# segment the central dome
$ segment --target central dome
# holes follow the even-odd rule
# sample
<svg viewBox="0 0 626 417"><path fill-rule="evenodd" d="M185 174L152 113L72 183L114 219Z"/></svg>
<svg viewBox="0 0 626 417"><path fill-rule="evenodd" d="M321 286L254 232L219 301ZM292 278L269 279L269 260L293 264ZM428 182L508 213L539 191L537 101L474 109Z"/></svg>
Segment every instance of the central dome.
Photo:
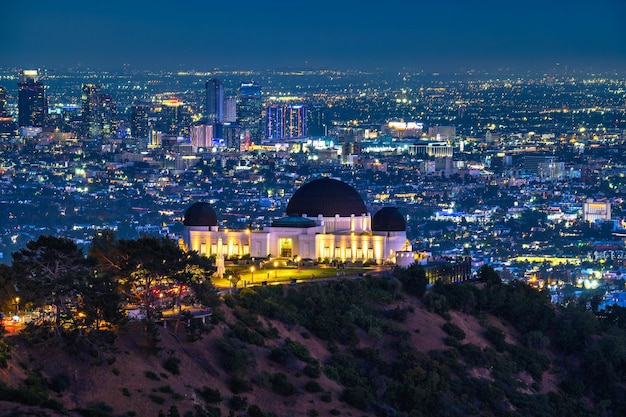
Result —
<svg viewBox="0 0 626 417"><path fill-rule="evenodd" d="M184 215L183 226L201 226L206 227L217 226L217 215L213 208L207 202L196 202L186 210Z"/></svg>
<svg viewBox="0 0 626 417"><path fill-rule="evenodd" d="M332 217L336 215L343 217L348 217L353 214L358 216L368 212L362 199L359 195L356 190L346 183L330 178L321 178L309 182L298 189L294 194L288 203L286 211L288 216L301 216L306 214L309 217L316 217L321 214L324 217Z"/></svg>

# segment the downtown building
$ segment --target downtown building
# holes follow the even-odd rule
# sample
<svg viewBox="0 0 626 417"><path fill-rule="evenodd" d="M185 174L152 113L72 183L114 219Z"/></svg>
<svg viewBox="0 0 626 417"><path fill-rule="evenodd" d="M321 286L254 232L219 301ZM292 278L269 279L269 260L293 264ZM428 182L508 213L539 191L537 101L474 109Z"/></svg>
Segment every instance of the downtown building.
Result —
<svg viewBox="0 0 626 417"><path fill-rule="evenodd" d="M47 111L47 105L45 93L45 87L40 78L38 70L21 70L19 73L18 90L18 126L21 128L37 128L40 132L45 126L45 119Z"/></svg>
<svg viewBox="0 0 626 417"><path fill-rule="evenodd" d="M308 136L308 107L304 105L286 105L274 104L267 107L266 112L266 138L271 140L282 139L302 138Z"/></svg>

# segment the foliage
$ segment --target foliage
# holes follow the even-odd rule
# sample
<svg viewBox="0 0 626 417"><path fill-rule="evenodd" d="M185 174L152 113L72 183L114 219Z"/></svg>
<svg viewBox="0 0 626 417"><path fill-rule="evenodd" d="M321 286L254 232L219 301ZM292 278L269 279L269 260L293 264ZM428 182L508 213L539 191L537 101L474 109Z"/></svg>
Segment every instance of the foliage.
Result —
<svg viewBox="0 0 626 417"><path fill-rule="evenodd" d="M456 325L448 321L449 322L446 322L441 326L444 331L451 336L458 340L463 340L466 336L465 332L459 327Z"/></svg>
<svg viewBox="0 0 626 417"><path fill-rule="evenodd" d="M163 368L170 372L171 374L175 375L179 375L180 373L179 365L180 363L180 359L179 359L174 356L169 356L163 363Z"/></svg>

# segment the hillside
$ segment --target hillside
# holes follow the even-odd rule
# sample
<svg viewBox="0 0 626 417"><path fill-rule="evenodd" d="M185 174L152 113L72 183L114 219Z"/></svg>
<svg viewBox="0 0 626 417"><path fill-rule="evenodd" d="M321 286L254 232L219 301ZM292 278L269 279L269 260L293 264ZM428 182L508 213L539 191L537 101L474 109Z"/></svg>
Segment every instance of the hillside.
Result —
<svg viewBox="0 0 626 417"><path fill-rule="evenodd" d="M387 279L367 279L290 286L247 289L228 299L215 316L215 327L199 340L189 342L184 325L174 334L172 326L155 328L156 343L146 343L143 324L135 321L117 331L114 344L69 346L58 343L33 344L21 336L4 337L11 347L7 369L0 369L3 388L0 404L0 417L24 415L43 416L225 416L418 415L556 415L570 409L570 415L600 415L600 398L587 387L571 387L574 372L566 367L584 358L577 351L565 356L554 340L546 344L540 337L535 348L528 341L528 331L496 314L476 312L467 306L457 309L440 306L447 290L433 289L421 298L399 290ZM603 410L610 416L622 405L615 403ZM466 294L487 292L474 286ZM448 305L459 301L447 293ZM17 404L42 404L41 408ZM148 351L158 344L158 353ZM623 378L617 382L623 390Z"/></svg>

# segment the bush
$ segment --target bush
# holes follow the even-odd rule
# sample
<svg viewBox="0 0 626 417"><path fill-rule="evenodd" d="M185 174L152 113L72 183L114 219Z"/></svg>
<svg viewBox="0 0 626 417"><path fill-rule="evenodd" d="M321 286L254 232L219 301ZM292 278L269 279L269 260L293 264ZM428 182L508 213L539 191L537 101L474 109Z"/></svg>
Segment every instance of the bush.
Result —
<svg viewBox="0 0 626 417"><path fill-rule="evenodd" d="M148 397L155 403L161 405L165 403L165 398L155 394L149 394Z"/></svg>
<svg viewBox="0 0 626 417"><path fill-rule="evenodd" d="M466 335L464 331L458 326L450 322L445 322L441 327L447 334L455 338L460 341L461 340L465 339Z"/></svg>
<svg viewBox="0 0 626 417"><path fill-rule="evenodd" d="M160 381L160 378L155 372L151 371L146 371L144 375L145 375L146 378L156 381Z"/></svg>
<svg viewBox="0 0 626 417"><path fill-rule="evenodd" d="M204 386L201 390L196 390L196 393L207 403L217 403L223 400L222 399L220 392L216 389L212 389L208 387Z"/></svg>
<svg viewBox="0 0 626 417"><path fill-rule="evenodd" d="M180 374L179 365L181 360L173 356L170 356L169 358L165 360L162 367L174 375L178 375Z"/></svg>
<svg viewBox="0 0 626 417"><path fill-rule="evenodd" d="M297 393L297 388L289 381L284 373L275 373L272 378L272 390L276 393L280 395L286 396L293 395Z"/></svg>
<svg viewBox="0 0 626 417"><path fill-rule="evenodd" d="M355 387L351 387L345 389L342 395L342 400L355 407L362 410L369 406L373 402L374 398L373 394L365 388L360 386Z"/></svg>
<svg viewBox="0 0 626 417"><path fill-rule="evenodd" d="M243 409L248 406L247 405L247 398L234 395L229 401L229 408L233 410L238 411Z"/></svg>
<svg viewBox="0 0 626 417"><path fill-rule="evenodd" d="M325 391L327 392L322 393L320 397L321 401L329 403L332 401L332 395L330 391Z"/></svg>
<svg viewBox="0 0 626 417"><path fill-rule="evenodd" d="M489 325L486 330L485 335L486 339L492 343L498 352L503 352L506 347L505 336L504 332L499 328L495 326Z"/></svg>
<svg viewBox="0 0 626 417"><path fill-rule="evenodd" d="M308 392L315 393L324 391L321 385L316 381L309 381L304 385L304 389Z"/></svg>
<svg viewBox="0 0 626 417"><path fill-rule="evenodd" d="M56 393L60 393L64 391L71 386L71 380L67 373L63 372L58 374L57 374L50 380L49 384L49 388Z"/></svg>
<svg viewBox="0 0 626 417"><path fill-rule="evenodd" d="M321 370L319 364L308 364L303 368L303 373L307 376L311 378L319 378L321 375Z"/></svg>
<svg viewBox="0 0 626 417"><path fill-rule="evenodd" d="M234 376L229 382L229 387L231 391L235 394L252 391L252 387L251 383L247 380L237 376Z"/></svg>

